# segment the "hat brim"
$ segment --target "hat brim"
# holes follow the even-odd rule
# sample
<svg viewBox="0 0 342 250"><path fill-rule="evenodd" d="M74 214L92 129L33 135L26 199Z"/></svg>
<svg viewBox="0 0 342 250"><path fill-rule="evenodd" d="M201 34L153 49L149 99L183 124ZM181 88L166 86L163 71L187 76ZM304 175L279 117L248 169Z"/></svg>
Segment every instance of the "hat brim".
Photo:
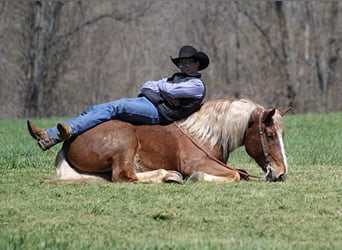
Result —
<svg viewBox="0 0 342 250"><path fill-rule="evenodd" d="M198 70L199 71L203 70L208 67L209 63L209 57L203 52L197 52L197 53L190 57L185 57L171 58L172 62L178 67L178 63L180 60L187 59L194 59L194 60L199 62L200 64Z"/></svg>

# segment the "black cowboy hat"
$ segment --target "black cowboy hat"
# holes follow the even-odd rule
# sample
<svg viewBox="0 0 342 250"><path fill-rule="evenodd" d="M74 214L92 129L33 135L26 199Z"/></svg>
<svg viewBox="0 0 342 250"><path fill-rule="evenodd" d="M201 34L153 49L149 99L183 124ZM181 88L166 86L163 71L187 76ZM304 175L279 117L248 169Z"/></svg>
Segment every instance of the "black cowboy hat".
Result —
<svg viewBox="0 0 342 250"><path fill-rule="evenodd" d="M187 59L191 58L199 62L200 65L199 66L198 71L200 71L206 68L209 64L209 58L204 52L198 51L193 47L189 45L185 45L187 46L184 46L180 49L178 58L173 58L171 57L172 62L178 67L178 62L182 59Z"/></svg>

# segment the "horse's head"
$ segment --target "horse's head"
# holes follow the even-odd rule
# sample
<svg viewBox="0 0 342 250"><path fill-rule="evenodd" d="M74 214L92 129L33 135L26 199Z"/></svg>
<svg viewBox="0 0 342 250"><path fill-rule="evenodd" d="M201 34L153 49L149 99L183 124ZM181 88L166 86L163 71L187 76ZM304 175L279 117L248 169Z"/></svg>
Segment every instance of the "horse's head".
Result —
<svg viewBox="0 0 342 250"><path fill-rule="evenodd" d="M288 108L280 111L275 109L264 110L266 109L259 110L252 113L246 133L244 142L247 153L256 161L266 174L263 178L268 181L284 181L286 177L288 170L287 162L284 148L283 139L285 133L282 118L291 108Z"/></svg>

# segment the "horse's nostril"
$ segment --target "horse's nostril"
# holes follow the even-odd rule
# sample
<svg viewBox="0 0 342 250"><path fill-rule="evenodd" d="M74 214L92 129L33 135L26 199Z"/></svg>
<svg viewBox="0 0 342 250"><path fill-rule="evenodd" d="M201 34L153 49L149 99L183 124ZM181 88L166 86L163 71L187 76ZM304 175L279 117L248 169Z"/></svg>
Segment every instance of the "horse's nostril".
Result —
<svg viewBox="0 0 342 250"><path fill-rule="evenodd" d="M279 181L285 181L286 176L284 174L280 174L282 175L279 175L278 180Z"/></svg>

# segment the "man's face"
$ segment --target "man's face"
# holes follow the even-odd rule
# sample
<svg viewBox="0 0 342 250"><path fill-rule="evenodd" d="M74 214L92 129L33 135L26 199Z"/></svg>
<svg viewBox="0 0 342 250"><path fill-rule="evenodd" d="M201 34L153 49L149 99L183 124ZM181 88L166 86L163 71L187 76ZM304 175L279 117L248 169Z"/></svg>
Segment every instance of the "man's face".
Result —
<svg viewBox="0 0 342 250"><path fill-rule="evenodd" d="M192 59L183 59L179 61L177 65L179 69L180 69L182 73L193 74L197 73L198 71L199 66L199 62L195 61Z"/></svg>

